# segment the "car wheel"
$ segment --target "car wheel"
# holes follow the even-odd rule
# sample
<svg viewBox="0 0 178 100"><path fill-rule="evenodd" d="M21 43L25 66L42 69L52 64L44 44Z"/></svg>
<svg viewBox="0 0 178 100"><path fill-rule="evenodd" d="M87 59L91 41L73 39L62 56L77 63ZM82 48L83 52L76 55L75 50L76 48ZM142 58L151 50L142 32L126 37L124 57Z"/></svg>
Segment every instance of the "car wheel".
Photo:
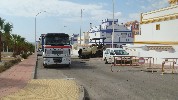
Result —
<svg viewBox="0 0 178 100"><path fill-rule="evenodd" d="M106 58L105 60L105 64L108 64L108 62Z"/></svg>

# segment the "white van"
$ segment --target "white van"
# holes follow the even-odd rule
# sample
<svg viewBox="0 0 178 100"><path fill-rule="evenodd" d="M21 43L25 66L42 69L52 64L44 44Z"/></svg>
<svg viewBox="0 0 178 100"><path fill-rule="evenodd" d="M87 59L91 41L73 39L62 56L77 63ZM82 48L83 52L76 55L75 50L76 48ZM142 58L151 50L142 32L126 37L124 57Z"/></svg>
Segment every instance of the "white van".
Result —
<svg viewBox="0 0 178 100"><path fill-rule="evenodd" d="M114 61L113 56L116 55L129 55L129 53L127 53L124 49L120 48L106 48L106 49L103 53L103 59L107 65L107 63L113 63Z"/></svg>

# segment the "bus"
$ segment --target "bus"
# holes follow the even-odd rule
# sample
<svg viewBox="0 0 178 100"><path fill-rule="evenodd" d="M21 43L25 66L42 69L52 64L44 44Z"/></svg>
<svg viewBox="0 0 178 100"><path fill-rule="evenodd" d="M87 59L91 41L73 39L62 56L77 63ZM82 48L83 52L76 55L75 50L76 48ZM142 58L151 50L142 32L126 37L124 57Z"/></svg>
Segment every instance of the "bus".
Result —
<svg viewBox="0 0 178 100"><path fill-rule="evenodd" d="M70 67L71 61L71 47L69 39L69 35L64 33L48 33L45 35L44 42L44 48L43 61L44 59L43 64L44 68L49 66L50 65L67 65L65 66Z"/></svg>

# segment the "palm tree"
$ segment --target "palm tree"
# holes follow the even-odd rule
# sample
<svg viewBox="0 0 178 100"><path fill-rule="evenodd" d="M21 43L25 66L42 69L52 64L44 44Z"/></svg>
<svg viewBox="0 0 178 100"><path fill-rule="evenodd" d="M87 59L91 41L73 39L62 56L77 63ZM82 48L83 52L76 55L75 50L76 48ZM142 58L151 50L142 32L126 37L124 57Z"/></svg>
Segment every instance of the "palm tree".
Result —
<svg viewBox="0 0 178 100"><path fill-rule="evenodd" d="M8 50L9 45L10 47L10 41L11 37L10 32L12 31L13 25L8 22L4 24L4 33L5 31L4 35L7 48L7 52Z"/></svg>
<svg viewBox="0 0 178 100"><path fill-rule="evenodd" d="M1 56L2 44L1 36L2 34L1 30L3 30L4 26L4 22L5 20L0 17L0 63L1 61Z"/></svg>
<svg viewBox="0 0 178 100"><path fill-rule="evenodd" d="M12 34L11 43L10 43L13 49L13 56L15 57L17 55L17 51L16 49L17 43L16 45L18 35L14 34Z"/></svg>

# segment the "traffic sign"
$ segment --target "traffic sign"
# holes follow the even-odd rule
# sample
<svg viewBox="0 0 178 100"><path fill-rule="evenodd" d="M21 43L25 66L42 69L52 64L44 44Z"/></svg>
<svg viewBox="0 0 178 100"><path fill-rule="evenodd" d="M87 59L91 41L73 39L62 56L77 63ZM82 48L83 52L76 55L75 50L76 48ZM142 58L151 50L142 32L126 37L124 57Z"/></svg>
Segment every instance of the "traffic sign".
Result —
<svg viewBox="0 0 178 100"><path fill-rule="evenodd" d="M140 64L144 64L145 63L145 59L142 57L140 57L138 63Z"/></svg>

